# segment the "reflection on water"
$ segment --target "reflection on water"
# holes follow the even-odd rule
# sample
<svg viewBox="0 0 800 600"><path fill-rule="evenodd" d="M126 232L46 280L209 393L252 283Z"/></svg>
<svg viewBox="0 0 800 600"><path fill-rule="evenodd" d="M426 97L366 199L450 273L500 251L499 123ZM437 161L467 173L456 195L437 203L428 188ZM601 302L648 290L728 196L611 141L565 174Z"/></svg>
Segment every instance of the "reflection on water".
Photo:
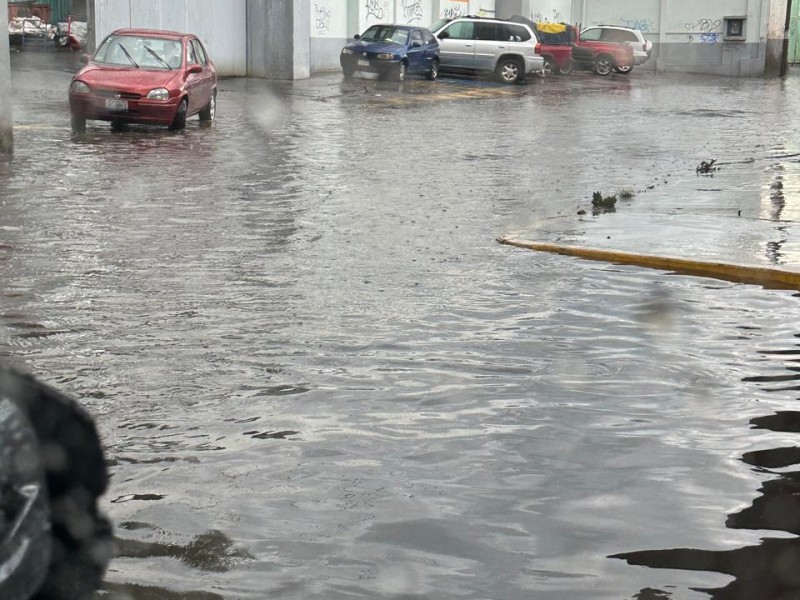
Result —
<svg viewBox="0 0 800 600"><path fill-rule="evenodd" d="M722 588L703 590L716 600L786 600L800 597L800 538L762 538L758 545L723 551L717 551L682 548L628 552L610 556L626 560L630 564L654 568L717 572L732 576L734 580ZM800 464L800 445L751 451L742 454L741 461L753 467L760 475L775 477L764 481L759 489L760 495L745 509L728 515L725 525L730 529L766 530L781 531L800 536L800 470L778 471ZM787 349L763 351L762 355L775 357L785 361L787 374L745 377L742 381L761 384L764 392L800 391L800 344ZM800 435L800 411L778 411L773 414L755 417L750 420L753 429ZM666 591L656 590L662 596L652 596L653 590L643 590L635 598L665 598L672 597Z"/></svg>

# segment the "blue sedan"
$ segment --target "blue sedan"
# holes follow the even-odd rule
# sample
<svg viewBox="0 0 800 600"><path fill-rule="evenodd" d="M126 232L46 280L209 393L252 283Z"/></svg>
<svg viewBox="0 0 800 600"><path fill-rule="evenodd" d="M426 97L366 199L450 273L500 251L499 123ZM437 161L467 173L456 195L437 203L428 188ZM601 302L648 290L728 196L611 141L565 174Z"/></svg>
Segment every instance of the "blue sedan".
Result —
<svg viewBox="0 0 800 600"><path fill-rule="evenodd" d="M341 50L340 61L345 78L351 78L356 71L376 73L382 77L403 81L408 73L422 73L430 80L434 80L438 77L439 63L439 45L437 40L427 28L402 25L381 24L369 27L361 36L357 35Z"/></svg>

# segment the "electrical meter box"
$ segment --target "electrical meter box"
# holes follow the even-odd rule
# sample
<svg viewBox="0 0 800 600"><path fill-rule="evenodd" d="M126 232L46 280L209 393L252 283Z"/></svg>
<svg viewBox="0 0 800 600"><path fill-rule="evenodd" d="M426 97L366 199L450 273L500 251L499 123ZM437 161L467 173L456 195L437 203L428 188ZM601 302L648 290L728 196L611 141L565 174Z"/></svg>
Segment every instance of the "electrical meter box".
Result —
<svg viewBox="0 0 800 600"><path fill-rule="evenodd" d="M744 41L746 38L745 24L746 18L745 16L725 16L724 18L723 41Z"/></svg>

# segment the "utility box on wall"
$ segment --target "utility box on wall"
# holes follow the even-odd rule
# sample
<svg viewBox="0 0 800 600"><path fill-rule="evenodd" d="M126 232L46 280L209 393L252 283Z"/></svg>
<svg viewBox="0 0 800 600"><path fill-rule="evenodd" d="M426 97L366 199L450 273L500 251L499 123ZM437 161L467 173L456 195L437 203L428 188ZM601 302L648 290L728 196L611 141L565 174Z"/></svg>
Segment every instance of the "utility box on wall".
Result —
<svg viewBox="0 0 800 600"><path fill-rule="evenodd" d="M745 41L746 37L745 22L747 17L743 16L725 16L724 18L723 41Z"/></svg>

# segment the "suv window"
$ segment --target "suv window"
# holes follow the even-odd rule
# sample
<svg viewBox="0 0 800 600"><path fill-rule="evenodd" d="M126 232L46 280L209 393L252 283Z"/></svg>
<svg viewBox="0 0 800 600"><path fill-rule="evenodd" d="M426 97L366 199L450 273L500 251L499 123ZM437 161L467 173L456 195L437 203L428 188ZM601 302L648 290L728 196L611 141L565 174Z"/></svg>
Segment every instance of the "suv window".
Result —
<svg viewBox="0 0 800 600"><path fill-rule="evenodd" d="M580 34L580 39L587 41L598 41L601 40L602 30L598 28L594 28L592 29L588 29Z"/></svg>
<svg viewBox="0 0 800 600"><path fill-rule="evenodd" d="M447 34L445 37L452 39L466 39L470 40L473 39L474 25L471 21L459 21L446 28L443 32Z"/></svg>
<svg viewBox="0 0 800 600"><path fill-rule="evenodd" d="M519 25L503 24L498 26L502 33L500 39L504 41L508 41L525 42L531 40L531 35L528 29Z"/></svg>
<svg viewBox="0 0 800 600"><path fill-rule="evenodd" d="M602 40L605 41L620 43L631 42L636 42L638 39L634 32L617 29L606 29L602 31Z"/></svg>
<svg viewBox="0 0 800 600"><path fill-rule="evenodd" d="M501 38L497 38L497 27L495 23L475 23L474 32L474 39L488 41L496 41Z"/></svg>

